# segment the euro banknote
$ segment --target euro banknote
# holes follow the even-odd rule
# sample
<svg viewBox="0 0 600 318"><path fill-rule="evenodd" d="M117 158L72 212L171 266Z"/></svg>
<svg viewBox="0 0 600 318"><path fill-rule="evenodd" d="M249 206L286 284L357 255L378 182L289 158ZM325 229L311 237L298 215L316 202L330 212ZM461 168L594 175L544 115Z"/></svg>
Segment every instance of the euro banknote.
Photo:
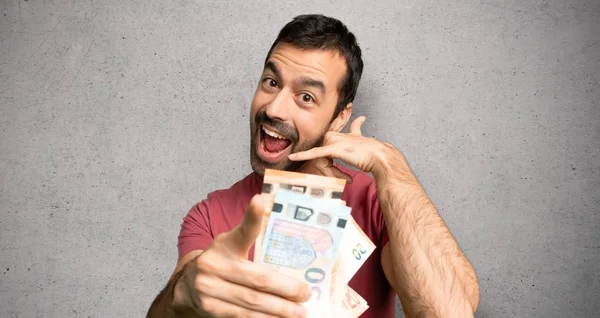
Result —
<svg viewBox="0 0 600 318"><path fill-rule="evenodd" d="M276 270L284 274L297 278L306 282L312 290L312 298L305 304L309 317L322 317L332 311L331 290L331 273L337 255L337 249L344 235L344 230L350 216L350 208L335 201L312 198L289 190L280 189L276 194L263 241L263 245L257 261L272 266Z"/></svg>
<svg viewBox="0 0 600 318"><path fill-rule="evenodd" d="M332 273L332 282L331 299L334 304L340 305L347 293L347 284L373 252L376 247L369 238L362 230L352 217L350 217L346 226L343 239L338 249L338 252Z"/></svg>
<svg viewBox="0 0 600 318"><path fill-rule="evenodd" d="M343 238L333 253L335 258L331 273L329 299L330 303L329 308L330 312L326 314L321 311L321 317L357 317L369 308L365 300L347 285L350 280L374 250L375 246L351 216L349 216L344 231ZM319 199L320 204L330 205L332 201L340 205L346 205L341 199L345 184L345 180L285 171L266 169L263 183L263 195L266 201L262 228L255 245L255 261L260 261L257 256L262 255L263 240L270 217L274 198L280 189L294 192L309 197Z"/></svg>
<svg viewBox="0 0 600 318"><path fill-rule="evenodd" d="M341 303L333 307L334 309L333 313L332 318L355 317L359 317L361 315L369 308L368 304L365 299L361 297L358 293L346 285L346 287L344 290L344 296Z"/></svg>
<svg viewBox="0 0 600 318"><path fill-rule="evenodd" d="M263 239L271 211L275 195L279 189L284 189L300 193L314 198L338 200L340 204L346 204L341 200L346 182L346 180L342 179L331 178L315 175L270 169L266 169L264 175L262 191L265 202L265 207L261 230L255 242L255 256L261 253Z"/></svg>

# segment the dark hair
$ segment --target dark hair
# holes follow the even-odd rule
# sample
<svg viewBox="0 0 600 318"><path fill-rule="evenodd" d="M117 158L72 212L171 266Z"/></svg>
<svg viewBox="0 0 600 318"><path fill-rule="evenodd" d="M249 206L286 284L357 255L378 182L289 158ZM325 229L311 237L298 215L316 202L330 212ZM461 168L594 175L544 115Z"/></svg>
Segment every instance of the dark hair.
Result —
<svg viewBox="0 0 600 318"><path fill-rule="evenodd" d="M338 85L338 90L339 96L332 120L346 107L346 105L354 100L363 70L363 62L361 56L361 50L357 42L355 37L342 22L334 18L316 14L310 15L301 15L296 17L284 26L270 49L265 60L265 65L275 47L280 42L292 44L296 47L304 49L312 49L331 50L335 51L345 58L346 65L346 72L344 77Z"/></svg>

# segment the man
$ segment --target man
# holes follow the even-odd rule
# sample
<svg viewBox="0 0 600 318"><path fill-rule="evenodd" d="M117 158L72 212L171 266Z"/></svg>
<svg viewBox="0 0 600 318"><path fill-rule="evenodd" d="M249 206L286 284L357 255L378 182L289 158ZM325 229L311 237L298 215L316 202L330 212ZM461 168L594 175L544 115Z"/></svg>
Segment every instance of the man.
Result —
<svg viewBox="0 0 600 318"><path fill-rule="evenodd" d="M260 196L263 172L268 168L341 177L349 180L342 197L352 209L352 216L378 247L348 284L368 301L370 308L362 317L394 317L394 301L397 293L407 317L472 317L478 305L479 289L474 271L410 169L403 155L390 144L362 136L360 128L365 119L361 116L350 125L349 133L341 133L352 113L353 102L363 68L360 49L353 34L338 20L320 15L304 15L295 18L282 29L267 56L262 74L251 105L251 161L254 172L228 189L210 193L207 198L192 208L184 220L179 237L179 262L168 284L153 303L148 313L148 317L304 317L307 313L301 303L310 298L310 290L305 283L272 271L264 265L252 262L254 242L262 221L263 200ZM357 171L333 164L333 159L338 159L362 171Z"/></svg>

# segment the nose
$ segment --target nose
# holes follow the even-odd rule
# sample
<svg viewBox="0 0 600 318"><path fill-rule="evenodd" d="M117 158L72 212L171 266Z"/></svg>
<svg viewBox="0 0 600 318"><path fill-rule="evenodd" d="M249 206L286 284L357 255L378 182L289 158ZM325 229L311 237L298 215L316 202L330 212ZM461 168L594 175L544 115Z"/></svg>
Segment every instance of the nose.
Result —
<svg viewBox="0 0 600 318"><path fill-rule="evenodd" d="M272 119L278 120L283 122L287 121L290 117L290 113L292 108L293 98L292 94L285 89L281 89L277 94L271 102L267 104L265 110L268 117Z"/></svg>

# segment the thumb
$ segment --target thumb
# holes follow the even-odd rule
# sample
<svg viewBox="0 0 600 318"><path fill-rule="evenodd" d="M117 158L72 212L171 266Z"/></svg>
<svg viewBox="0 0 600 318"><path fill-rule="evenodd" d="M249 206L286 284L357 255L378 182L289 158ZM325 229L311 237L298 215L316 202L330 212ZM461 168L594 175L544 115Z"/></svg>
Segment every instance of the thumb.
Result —
<svg viewBox="0 0 600 318"><path fill-rule="evenodd" d="M246 210L243 220L231 233L232 245L233 250L237 253L243 254L245 256L247 255L249 250L255 242L256 239L261 230L265 204L264 199L261 194L256 194L251 200Z"/></svg>
<svg viewBox="0 0 600 318"><path fill-rule="evenodd" d="M362 136L361 127L364 123L366 121L366 117L362 116L359 117L352 122L349 131L351 133L349 134Z"/></svg>

